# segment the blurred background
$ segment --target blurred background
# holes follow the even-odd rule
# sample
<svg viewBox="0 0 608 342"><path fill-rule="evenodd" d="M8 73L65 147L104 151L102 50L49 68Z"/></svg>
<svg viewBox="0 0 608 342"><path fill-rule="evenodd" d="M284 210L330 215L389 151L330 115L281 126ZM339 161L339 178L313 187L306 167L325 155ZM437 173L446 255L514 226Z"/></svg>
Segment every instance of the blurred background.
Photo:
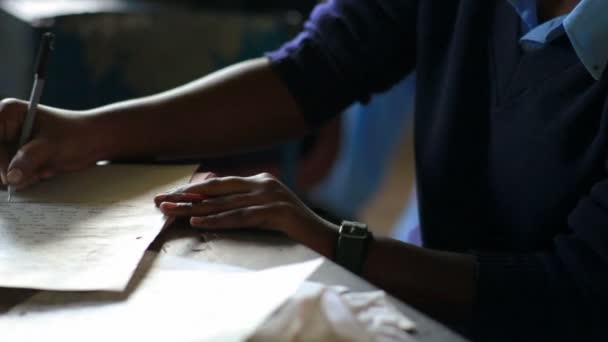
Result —
<svg viewBox="0 0 608 342"><path fill-rule="evenodd" d="M0 97L27 98L31 87L33 67L39 37L43 32L52 31L57 35L57 47L52 58L43 104L71 109L86 109L125 99L153 94L193 80L232 63L261 56L266 52L275 49L298 32L316 1L305 0L51 0L0 0ZM247 175L270 170L326 217L336 220L351 219L366 222L377 233L419 243L415 228L418 224L414 185L412 122L414 75L410 75L386 93L375 96L370 103L354 105L336 119L304 139L285 143L272 149L225 158L203 159L191 156L206 169L221 174ZM155 162L173 161L166 157ZM203 113L213 120L213 113Z"/></svg>

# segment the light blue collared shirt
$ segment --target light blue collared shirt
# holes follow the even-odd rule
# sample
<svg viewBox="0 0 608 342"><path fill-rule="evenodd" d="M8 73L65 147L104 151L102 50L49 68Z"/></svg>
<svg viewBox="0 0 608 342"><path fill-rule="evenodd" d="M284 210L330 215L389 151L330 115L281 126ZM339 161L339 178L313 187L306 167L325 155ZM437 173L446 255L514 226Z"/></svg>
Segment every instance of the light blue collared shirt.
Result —
<svg viewBox="0 0 608 342"><path fill-rule="evenodd" d="M601 77L608 64L608 0L582 0L569 14L555 18L539 25L537 11L536 0L509 0L522 19L522 30L524 35L520 40L522 48L527 51L535 49L556 39L564 34L567 35L579 59L592 76L597 80Z"/></svg>

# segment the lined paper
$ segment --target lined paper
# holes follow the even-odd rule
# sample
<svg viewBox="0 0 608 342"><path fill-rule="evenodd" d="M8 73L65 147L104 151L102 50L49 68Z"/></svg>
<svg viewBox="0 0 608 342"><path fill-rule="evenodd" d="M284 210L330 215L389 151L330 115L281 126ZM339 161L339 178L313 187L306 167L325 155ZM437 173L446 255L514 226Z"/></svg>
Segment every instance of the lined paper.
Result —
<svg viewBox="0 0 608 342"><path fill-rule="evenodd" d="M7 287L55 290L100 290L123 291L144 252L163 227L165 219L153 202L153 195L187 184L194 171L195 166L149 166L109 165L94 168L84 172L61 177L16 194L12 203L0 202L0 286Z"/></svg>

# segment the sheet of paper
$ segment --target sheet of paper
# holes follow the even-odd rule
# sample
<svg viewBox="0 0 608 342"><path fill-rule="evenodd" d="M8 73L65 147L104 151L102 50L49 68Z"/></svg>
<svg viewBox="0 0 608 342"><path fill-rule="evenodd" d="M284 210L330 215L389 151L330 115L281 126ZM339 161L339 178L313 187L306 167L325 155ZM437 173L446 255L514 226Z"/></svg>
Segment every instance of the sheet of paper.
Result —
<svg viewBox="0 0 608 342"><path fill-rule="evenodd" d="M56 203L113 203L120 202L149 204L155 194L161 193L180 186L186 185L196 169L195 165L172 166L162 165L129 165L120 164L114 165L99 166L85 171L62 175L51 180L42 182L24 191L16 193L11 202ZM6 197L6 192L0 192L0 201Z"/></svg>
<svg viewBox="0 0 608 342"><path fill-rule="evenodd" d="M318 268L322 259L256 272L240 272L203 269L178 270L154 267L128 297L117 293L88 293L42 292L0 317L0 329L3 341L120 341L242 341L248 338L266 318L297 290L298 286Z"/></svg>
<svg viewBox="0 0 608 342"><path fill-rule="evenodd" d="M165 219L152 201L152 195L186 184L195 170L194 166L134 166L121 165L98 167L84 172L58 178L16 195L12 203L0 202L0 286L54 290L105 290L122 291L127 285L132 274L146 249L163 227Z"/></svg>

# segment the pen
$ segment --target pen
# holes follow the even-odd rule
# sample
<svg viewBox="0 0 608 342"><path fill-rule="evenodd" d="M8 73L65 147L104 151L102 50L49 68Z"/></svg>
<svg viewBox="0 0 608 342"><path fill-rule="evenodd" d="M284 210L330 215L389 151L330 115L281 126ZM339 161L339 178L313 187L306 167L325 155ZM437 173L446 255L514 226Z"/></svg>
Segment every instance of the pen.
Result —
<svg viewBox="0 0 608 342"><path fill-rule="evenodd" d="M18 143L17 150L27 143L29 140L32 132L38 105L41 98L47 73L50 54L54 47L54 42L55 36L51 33L45 33L42 37L40 42L36 64L34 79L34 81L25 119L22 128L20 138ZM11 198L14 192L14 187L10 185L8 187L8 197L7 201L11 203Z"/></svg>

